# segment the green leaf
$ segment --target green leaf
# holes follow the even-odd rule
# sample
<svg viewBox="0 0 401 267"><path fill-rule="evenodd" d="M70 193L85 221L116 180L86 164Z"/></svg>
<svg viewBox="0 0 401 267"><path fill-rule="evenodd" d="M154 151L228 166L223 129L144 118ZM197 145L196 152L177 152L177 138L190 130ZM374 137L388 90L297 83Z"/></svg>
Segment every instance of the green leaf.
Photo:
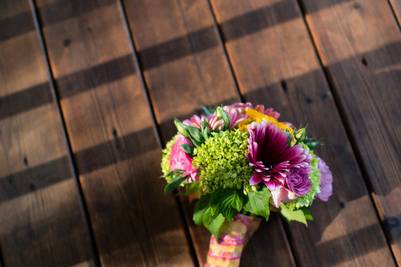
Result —
<svg viewBox="0 0 401 267"><path fill-rule="evenodd" d="M180 177L183 177L183 171L181 170L173 170L171 171L170 171L164 176L167 181L167 183L171 183L172 182Z"/></svg>
<svg viewBox="0 0 401 267"><path fill-rule="evenodd" d="M208 193L207 195L203 195L196 203L194 209L193 219L196 225L202 224L203 220L203 216L205 211L209 206L210 200L210 196Z"/></svg>
<svg viewBox="0 0 401 267"><path fill-rule="evenodd" d="M305 215L303 210L299 209L295 210L292 210L288 208L283 204L281 205L280 206L280 212L289 222L294 221L296 221L304 224L307 225L307 219Z"/></svg>
<svg viewBox="0 0 401 267"><path fill-rule="evenodd" d="M207 229L217 215L217 213L215 209L211 206L207 206L204 210L204 211L202 215L202 223Z"/></svg>
<svg viewBox="0 0 401 267"><path fill-rule="evenodd" d="M291 147L292 139L292 135L287 131L284 132L287 134L287 144L290 148Z"/></svg>
<svg viewBox="0 0 401 267"><path fill-rule="evenodd" d="M231 221L236 213L240 212L243 206L243 202L244 202L242 197L238 191L233 189L221 189L223 190L218 190L213 193L211 201L213 205L216 205L217 211L225 216L227 219Z"/></svg>
<svg viewBox="0 0 401 267"><path fill-rule="evenodd" d="M261 216L268 220L270 212L269 204L269 200L271 196L271 194L267 188L265 188L261 191L252 192L254 191L252 191L248 193L248 202L244 205L244 210L247 211L252 214Z"/></svg>
<svg viewBox="0 0 401 267"><path fill-rule="evenodd" d="M186 128L189 134L189 137L194 145L197 146L201 145L203 142L203 138L200 129L197 128L192 126L187 126L187 128Z"/></svg>
<svg viewBox="0 0 401 267"><path fill-rule="evenodd" d="M192 156L193 152L193 146L189 144L182 144L181 147L185 152L191 156Z"/></svg>
<svg viewBox="0 0 401 267"><path fill-rule="evenodd" d="M214 111L214 109L210 107L204 106L202 106L202 109L206 116L212 115Z"/></svg>
<svg viewBox="0 0 401 267"><path fill-rule="evenodd" d="M305 138L304 142L309 148L310 149L313 151L318 147L320 143L319 141L312 138L306 137L308 138Z"/></svg>
<svg viewBox="0 0 401 267"><path fill-rule="evenodd" d="M171 192L180 186L181 184L186 178L178 175L176 176L175 176L172 182L168 184L164 187L164 192L170 193Z"/></svg>
<svg viewBox="0 0 401 267"><path fill-rule="evenodd" d="M239 192L236 192L226 198L222 203L222 205L229 206L230 206L239 212L242 209L243 205L243 200L238 193Z"/></svg>
<svg viewBox="0 0 401 267"><path fill-rule="evenodd" d="M222 119L223 119L224 123L224 129L228 129L229 127L230 121L228 116L225 111L224 111L222 107L217 107L216 112L217 112L217 116Z"/></svg>
<svg viewBox="0 0 401 267"><path fill-rule="evenodd" d="M301 208L301 209L304 214L307 221L312 221L313 219L312 213L310 211L307 207L305 207Z"/></svg>
<svg viewBox="0 0 401 267"><path fill-rule="evenodd" d="M211 132L209 128L209 124L207 120L203 120L201 123L201 132L204 139L205 140L209 138L211 134Z"/></svg>
<svg viewBox="0 0 401 267"><path fill-rule="evenodd" d="M302 128L298 129L295 133L295 138L300 141L303 141L306 137L306 128Z"/></svg>
<svg viewBox="0 0 401 267"><path fill-rule="evenodd" d="M200 189L200 183L198 182L193 182L191 183L186 183L185 186L185 190L184 195L187 196L192 195L190 194L195 194L199 193Z"/></svg>
<svg viewBox="0 0 401 267"><path fill-rule="evenodd" d="M218 215L212 220L209 225L206 226L209 230L214 236L218 240L220 235L221 229L225 221L225 217L221 214Z"/></svg>
<svg viewBox="0 0 401 267"><path fill-rule="evenodd" d="M189 133L187 128L188 126L184 124L184 123L177 119L176 120L175 118L174 123L179 133L186 137L189 137Z"/></svg>
<svg viewBox="0 0 401 267"><path fill-rule="evenodd" d="M205 210L204 209L200 209L196 211L195 210L193 216L193 220L196 225L198 225L202 224L202 220L203 216Z"/></svg>

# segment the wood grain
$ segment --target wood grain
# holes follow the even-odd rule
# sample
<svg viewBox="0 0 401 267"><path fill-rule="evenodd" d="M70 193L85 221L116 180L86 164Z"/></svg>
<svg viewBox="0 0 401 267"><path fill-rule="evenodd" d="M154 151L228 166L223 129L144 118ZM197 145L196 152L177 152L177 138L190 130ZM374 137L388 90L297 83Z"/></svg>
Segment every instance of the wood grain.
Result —
<svg viewBox="0 0 401 267"><path fill-rule="evenodd" d="M94 266L95 262L83 210L80 205L79 193L72 170L62 130L62 123L48 81L46 62L36 34L32 15L28 1L18 0L0 1L0 21L7 19L13 23L0 26L2 32L12 31L5 26L27 24L31 30L0 42L0 122L0 243L2 262L6 266L64 266L69 265ZM9 95L14 95L38 84L42 84L42 94L36 95L36 99L14 98L12 103L5 102ZM19 110L35 101L46 103L33 109L17 114L9 114L7 108L12 106ZM35 172L35 167L52 161L56 158L64 158L59 163L41 173ZM27 14L23 22L17 14ZM15 175L22 172L24 176Z"/></svg>
<svg viewBox="0 0 401 267"><path fill-rule="evenodd" d="M53 1L39 0L38 4L44 27L44 32L51 65L61 99L61 104L79 173L93 228L102 266L137 266L182 265L189 266L193 263L175 201L172 197L162 194L162 182L159 178L160 148L153 128L153 124L147 103L142 91L132 53L117 2L103 1L63 1L50 11L41 8L51 5ZM75 13L73 18L54 24L55 18L66 14ZM86 10L87 5L91 5L91 11Z"/></svg>
<svg viewBox="0 0 401 267"><path fill-rule="evenodd" d="M136 47L140 56L144 75L160 129L164 141L169 140L175 131L172 121L174 117L187 117L192 113L198 111L201 105L216 105L222 103L238 101L239 97L214 24L207 1L200 0L194 1L149 1L138 0L134 1L126 1L126 8ZM273 266L289 266L293 265L291 253L280 220L273 219L268 224L264 224L260 230L259 238L255 238L249 246L242 260L243 266L263 266L267 262ZM188 203L184 203L187 220L200 265L204 264L208 248L209 234L201 227L194 226L192 220L192 210Z"/></svg>
<svg viewBox="0 0 401 267"><path fill-rule="evenodd" d="M338 113L329 87L321 70L301 14L296 1L252 0L239 2L234 5L227 1L212 0L212 5L224 36L227 41L226 46L241 91L247 100L264 103L277 109L282 113L282 118L300 125L307 125L311 135L320 137L325 145L318 152L327 162L334 174L334 195L329 202L315 204L312 209L315 219L307 228L295 223L288 226L291 236L290 242L295 250L297 262L303 266L329 266L333 265L350 266L395 266L360 171ZM323 12L327 13L336 6L334 2L322 1L327 3L313 9L316 13ZM245 18L242 24L226 23L237 17ZM235 39L230 36L243 36ZM247 31L254 33L246 35ZM329 26L324 30L329 31Z"/></svg>
<svg viewBox="0 0 401 267"><path fill-rule="evenodd" d="M401 263L401 204L401 143L401 110L399 106L401 99L401 73L400 69L401 55L401 37L400 32L387 1L365 0L336 6L328 12L308 14L306 18L318 50L332 80L335 88L335 92L341 104L356 146L356 151L360 158L364 167L380 217L398 263ZM304 4L306 12L330 1L324 1L305 0Z"/></svg>

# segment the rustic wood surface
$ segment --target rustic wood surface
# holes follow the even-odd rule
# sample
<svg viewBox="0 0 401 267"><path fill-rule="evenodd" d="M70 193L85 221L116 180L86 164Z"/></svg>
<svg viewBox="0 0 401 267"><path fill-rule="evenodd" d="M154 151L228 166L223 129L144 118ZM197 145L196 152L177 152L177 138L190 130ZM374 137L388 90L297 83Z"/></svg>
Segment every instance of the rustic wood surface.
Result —
<svg viewBox="0 0 401 267"><path fill-rule="evenodd" d="M174 132L172 121L175 116L184 117L198 109L203 105L214 105L226 102L239 101L239 97L216 29L207 2L203 1L190 2L186 1L180 1L176 2L160 0L145 3L141 1L128 1L126 6L135 42L144 71L145 78L155 111L158 124L161 130L162 140L168 140ZM277 220L273 220L266 233L278 241L273 243L266 242L262 245L273 253L265 253L261 250L250 252L244 255L243 261L257 267L257 262L263 262L268 261L275 265L286 263L290 261L289 250L285 242L285 235ZM186 213L199 262L203 266L208 248L209 236L204 229L194 226L192 222L192 208L187 208ZM177 94L181 97L167 97ZM147 14L159 14L152 17ZM261 254L257 258L251 255ZM163 62L159 62L159 58L163 58Z"/></svg>
<svg viewBox="0 0 401 267"><path fill-rule="evenodd" d="M320 137L324 143L319 153L327 162L335 175L334 191L338 193L327 203L319 203L311 208L315 218L308 228L297 225L290 225L291 238L296 254L297 262L304 266L325 266L336 263L340 263L345 266L375 266L381 264L390 267L392 263L391 254L388 250L385 238L376 215L343 127L339 127L341 123L330 89L321 70L296 1L248 0L234 6L223 0L214 0L213 6L226 41L227 50L241 90L246 99L255 102L263 102L281 111L283 119L302 125L307 125L311 135ZM359 243L351 244L355 237L352 233L358 234ZM244 35L249 31L258 33L253 35ZM347 260L355 257L354 261ZM332 250L336 251L334 256Z"/></svg>
<svg viewBox="0 0 401 267"><path fill-rule="evenodd" d="M0 1L0 266L203 266L210 236L204 229L191 223L192 204L163 193L159 167L161 148L174 133L172 119L187 117L204 105L215 105L242 100L265 104L281 111L282 119L307 126L313 136L321 137L323 145L318 153L328 162L335 176L335 194L329 202L316 204L312 209L315 219L307 228L296 223L289 225L276 215L264 223L245 249L241 266L392 266L401 265L401 116L401 69L400 0L251 0L241 1L207 0L13 0Z"/></svg>
<svg viewBox="0 0 401 267"><path fill-rule="evenodd" d="M49 83L45 59L41 49L28 1L0 1L0 20L8 19L20 13L26 14L25 23L33 29L13 38L2 41L0 47L0 154L0 240L4 266L56 266L81 264L89 266L94 264L94 256L74 176L63 135L62 124ZM36 87L37 94L28 98L20 97L26 88ZM10 23L8 27L1 27L1 35L13 30ZM31 110L33 102L44 103ZM5 102L12 96L13 102Z"/></svg>
<svg viewBox="0 0 401 267"><path fill-rule="evenodd" d="M173 197L162 194L162 181L159 177L160 147L152 127L151 113L141 89L140 77L134 63L128 36L117 3L106 5L96 5L96 1L66 1L50 10L45 7L51 2L43 0L38 2L51 66L61 100L61 105L75 158L99 253L101 264L105 266L127 265L140 266L155 266L163 264L191 264L192 261L177 207ZM61 13L75 14L74 18L52 25L47 26L47 21ZM81 8L86 5L91 5L92 11L81 13Z"/></svg>
<svg viewBox="0 0 401 267"><path fill-rule="evenodd" d="M384 5L379 1L371 0L355 1L334 6L330 12L308 14L306 18L312 30L312 35L329 76L332 81L334 92L337 97L346 117L346 123L350 131L350 138L354 141L356 155L361 159L361 167L365 172L368 185L372 191L372 196L397 261L401 262L401 184L401 111L400 107L401 95L401 73L400 69L401 55L401 35L398 27L394 22L390 6ZM305 10L314 9L330 1L309 0L305 2Z"/></svg>

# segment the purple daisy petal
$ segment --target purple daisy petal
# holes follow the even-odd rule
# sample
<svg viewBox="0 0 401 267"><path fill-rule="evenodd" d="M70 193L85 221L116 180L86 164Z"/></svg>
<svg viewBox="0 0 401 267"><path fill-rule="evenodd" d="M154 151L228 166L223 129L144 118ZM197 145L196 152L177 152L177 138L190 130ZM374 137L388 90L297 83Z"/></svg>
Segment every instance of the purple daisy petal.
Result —
<svg viewBox="0 0 401 267"><path fill-rule="evenodd" d="M260 123L252 123L248 129L249 134L248 143L248 153L247 158L251 167L253 168L254 172L250 182L253 185L263 182L272 192L282 187L288 191L276 191L279 192L287 192L300 196L304 195L310 191L311 183L309 178L311 157L301 146L297 145L291 147L288 143L288 135L273 125L263 121ZM281 197L277 199L286 199Z"/></svg>
<svg viewBox="0 0 401 267"><path fill-rule="evenodd" d="M256 185L262 182L263 182L263 175L262 175L259 173L256 172L251 176L250 181L250 185Z"/></svg>

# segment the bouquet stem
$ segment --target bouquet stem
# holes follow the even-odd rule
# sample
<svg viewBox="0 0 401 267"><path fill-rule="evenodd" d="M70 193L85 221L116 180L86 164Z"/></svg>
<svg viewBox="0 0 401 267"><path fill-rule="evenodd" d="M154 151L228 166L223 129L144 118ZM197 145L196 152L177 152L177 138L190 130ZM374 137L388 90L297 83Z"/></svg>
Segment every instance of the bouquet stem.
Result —
<svg viewBox="0 0 401 267"><path fill-rule="evenodd" d="M233 221L225 226L222 234L219 240L216 240L214 236L211 236L207 258L207 262L205 267L235 267L239 266L243 249L251 237L258 228L262 219L251 216L247 216L242 214L237 214Z"/></svg>

